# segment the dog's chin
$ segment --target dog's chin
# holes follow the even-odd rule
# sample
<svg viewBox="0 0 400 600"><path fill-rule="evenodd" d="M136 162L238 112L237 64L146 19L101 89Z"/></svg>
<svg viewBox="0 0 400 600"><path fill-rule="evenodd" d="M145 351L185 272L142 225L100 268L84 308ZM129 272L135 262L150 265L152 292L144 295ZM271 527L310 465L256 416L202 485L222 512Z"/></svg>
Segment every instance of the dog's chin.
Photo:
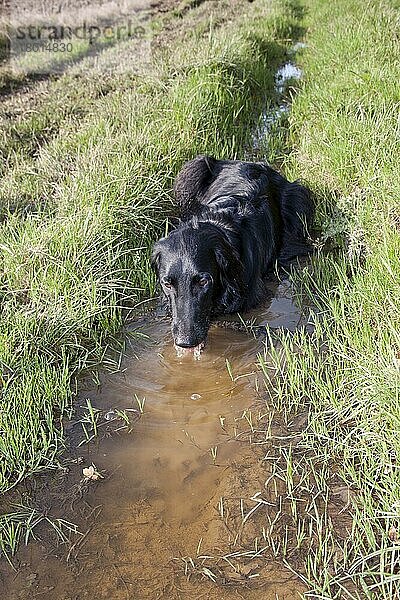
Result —
<svg viewBox="0 0 400 600"><path fill-rule="evenodd" d="M174 344L175 348L178 358L180 358L184 356L188 356L192 355L194 359L198 359L200 358L205 346L205 340L193 347L185 348Z"/></svg>

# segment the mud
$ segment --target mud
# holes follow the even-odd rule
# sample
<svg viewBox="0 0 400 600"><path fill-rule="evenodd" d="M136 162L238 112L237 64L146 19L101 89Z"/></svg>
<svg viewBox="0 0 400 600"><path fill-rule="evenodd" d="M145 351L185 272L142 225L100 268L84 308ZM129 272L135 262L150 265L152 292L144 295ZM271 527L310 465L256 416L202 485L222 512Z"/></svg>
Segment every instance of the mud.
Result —
<svg viewBox="0 0 400 600"><path fill-rule="evenodd" d="M263 341L253 336L250 328L244 331L215 326L211 328L206 349L198 362L190 356L178 358L172 346L168 320L145 317L131 327L146 336L145 342L132 341L120 373L104 378L98 390L88 389L79 402L86 407L89 400L97 415L97 438L78 447L45 492L40 486L29 492L38 509L54 518L63 518L77 523L81 533L58 547L45 531L37 531L39 539L21 550L14 564L16 571L2 561L0 580L6 599L38 598L63 600L98 599L193 598L226 599L237 598L296 599L304 589L300 581L278 560L272 556L265 538L266 510L276 511L277 495L267 498L265 484L270 476L271 463L264 460L268 436L281 433L281 427L272 414L266 414L256 363L257 353L263 350ZM286 280L278 286L271 301L250 315L247 322L235 320L241 325L262 326L266 323L294 329L307 318L294 301L290 285ZM90 428L84 417L70 425L69 436L74 445L87 439L83 433L82 420L88 434ZM82 470L91 466L94 477L84 479Z"/></svg>

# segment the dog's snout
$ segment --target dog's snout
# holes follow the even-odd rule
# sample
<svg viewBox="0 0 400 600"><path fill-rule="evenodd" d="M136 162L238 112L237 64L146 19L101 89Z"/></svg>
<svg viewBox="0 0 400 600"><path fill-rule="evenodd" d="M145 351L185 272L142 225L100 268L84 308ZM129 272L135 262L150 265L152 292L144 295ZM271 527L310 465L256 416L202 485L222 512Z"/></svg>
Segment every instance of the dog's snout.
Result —
<svg viewBox="0 0 400 600"><path fill-rule="evenodd" d="M191 343L193 342L188 343L179 339L176 339L175 341L175 345L182 348L192 348L196 346L198 344Z"/></svg>
<svg viewBox="0 0 400 600"><path fill-rule="evenodd" d="M197 327L195 323L187 322L185 328L184 322L181 321L177 322L173 322L172 328L172 332L174 340L175 345L182 348L193 348L204 342L206 335L206 331L203 331L201 328Z"/></svg>
<svg viewBox="0 0 400 600"><path fill-rule="evenodd" d="M191 348L196 346L203 340L198 340L196 335L193 333L187 333L177 330L177 328L173 328L173 334L175 345L184 348Z"/></svg>

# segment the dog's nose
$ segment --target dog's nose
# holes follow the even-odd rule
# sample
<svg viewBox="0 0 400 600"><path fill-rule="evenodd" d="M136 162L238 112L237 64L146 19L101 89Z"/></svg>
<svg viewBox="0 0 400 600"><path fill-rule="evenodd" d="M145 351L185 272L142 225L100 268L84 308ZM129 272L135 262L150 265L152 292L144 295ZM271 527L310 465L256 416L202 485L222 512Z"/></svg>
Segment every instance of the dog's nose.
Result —
<svg viewBox="0 0 400 600"><path fill-rule="evenodd" d="M180 339L175 339L175 345L182 348L192 348L196 346L197 344L192 342L188 343L187 341L179 340Z"/></svg>
<svg viewBox="0 0 400 600"><path fill-rule="evenodd" d="M200 341L199 337L193 329L195 329L191 327L186 329L179 325L174 323L172 328L172 332L174 340L175 345L182 348L192 348L198 345Z"/></svg>

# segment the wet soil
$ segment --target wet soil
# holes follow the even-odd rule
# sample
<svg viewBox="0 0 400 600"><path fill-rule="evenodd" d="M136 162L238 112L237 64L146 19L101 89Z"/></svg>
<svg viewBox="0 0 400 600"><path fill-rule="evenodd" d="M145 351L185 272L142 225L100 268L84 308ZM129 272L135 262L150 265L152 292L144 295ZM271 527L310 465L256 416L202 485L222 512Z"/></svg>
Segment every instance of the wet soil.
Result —
<svg viewBox="0 0 400 600"><path fill-rule="evenodd" d="M266 454L282 436L282 425L266 408L262 383L257 374L257 353L263 351L265 342L253 335L250 325L295 328L307 324L307 316L296 305L289 282L285 281L276 287L272 300L246 317L246 322L236 319L239 328L212 326L204 353L198 361L189 356L178 358L172 345L168 320L151 316L135 322L130 329L146 336L140 344L133 337L120 373L104 377L98 389L88 389L80 397L81 406L91 405L97 413L98 436L86 444L81 420L70 424L71 454L53 478L27 483L25 499L53 519L62 518L77 523L81 534L69 536L68 542L57 546L48 530L36 530L38 540L21 549L14 563L15 572L4 560L0 567L0 583L5 598L12 600L38 598L50 600L179 598L238 599L292 600L305 590L299 579L272 555L264 538L268 512L276 515L279 492L276 481L270 490L266 484L271 478L271 461L265 460ZM83 469L91 467L92 476L83 477Z"/></svg>

